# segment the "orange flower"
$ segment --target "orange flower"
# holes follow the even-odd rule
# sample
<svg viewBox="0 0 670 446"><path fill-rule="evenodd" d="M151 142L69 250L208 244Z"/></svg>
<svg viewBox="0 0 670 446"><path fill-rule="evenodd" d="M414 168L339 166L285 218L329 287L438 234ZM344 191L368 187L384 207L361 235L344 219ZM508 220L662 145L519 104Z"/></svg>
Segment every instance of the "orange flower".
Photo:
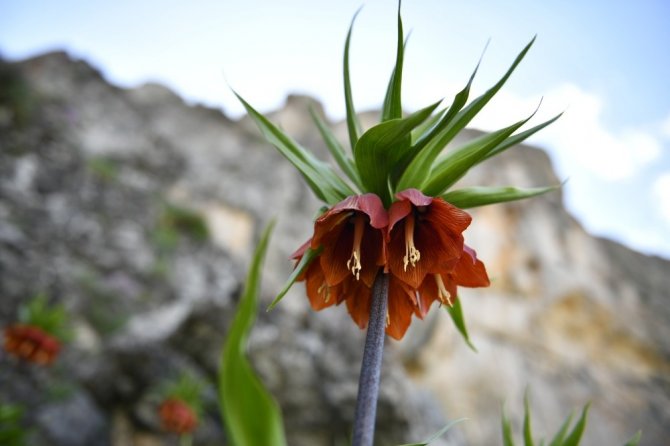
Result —
<svg viewBox="0 0 670 446"><path fill-rule="evenodd" d="M15 324L5 329L4 338L4 348L8 353L25 360L41 365L51 365L58 355L61 345L58 339L36 326L24 324Z"/></svg>
<svg viewBox="0 0 670 446"><path fill-rule="evenodd" d="M367 326L370 313L373 283L379 272L390 273L389 282L386 333L396 339L402 339L414 314L423 319L434 300L452 306L457 286L479 287L488 285L489 281L483 263L476 258L475 252L464 244L462 233L472 221L470 215L440 198L429 198L414 188L397 194L398 201L394 202L387 213L378 197L372 194L349 197L329 210L315 222L314 236L299 248L291 257L299 261L308 248L323 250L296 280L305 282L310 305L316 311L345 302L350 316L362 330Z"/></svg>
<svg viewBox="0 0 670 446"><path fill-rule="evenodd" d="M446 273L427 275L418 290L419 297L415 309L415 313L419 318L424 318L433 302L437 300L441 304L452 306L457 296L457 286L472 287L486 287L491 285L483 262L477 259L476 252L465 244L464 246L463 253L453 270Z"/></svg>
<svg viewBox="0 0 670 446"><path fill-rule="evenodd" d="M176 398L170 398L162 402L159 408L159 414L163 427L169 431L181 435L190 433L195 430L198 423L197 416L195 412L187 403L180 399Z"/></svg>
<svg viewBox="0 0 670 446"><path fill-rule="evenodd" d="M462 256L463 248L463 239L462 232L469 226L471 219L469 214L439 198L429 198L414 188L395 194L399 201L394 202L389 209L389 223L386 239L388 246L388 268L392 274L414 289L418 289L427 274L438 274L450 272Z"/></svg>

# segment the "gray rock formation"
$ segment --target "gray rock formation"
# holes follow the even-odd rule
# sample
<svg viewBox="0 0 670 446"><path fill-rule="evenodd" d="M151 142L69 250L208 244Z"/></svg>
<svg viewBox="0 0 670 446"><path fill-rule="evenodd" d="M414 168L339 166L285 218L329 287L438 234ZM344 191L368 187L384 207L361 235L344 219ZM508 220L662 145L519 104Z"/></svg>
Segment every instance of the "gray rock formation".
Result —
<svg viewBox="0 0 670 446"><path fill-rule="evenodd" d="M319 206L290 165L264 142L248 118L234 123L218 111L189 105L161 85L147 85L127 91L110 85L95 69L60 52L13 64L2 63L0 119L0 328L14 320L20 303L41 291L67 306L76 336L53 368L41 371L0 355L0 400L25 404L35 445L140 445L175 444L175 439L161 432L156 418L155 385L183 369L214 383L221 342L232 318L248 260L260 232L272 216L279 218L264 272L263 300L268 303L291 269L288 255L311 234L311 219ZM513 419L520 425L523 389L530 386L537 430L550 435L570 410L592 400L593 408L584 445L621 444L640 427L644 430L643 444L661 444L670 434L670 311L664 301L670 288L669 262L644 256L614 243L589 236L562 208L560 192L536 200L473 210L474 223L465 236L486 263L494 282L490 289L464 291L462 298L477 354L467 350L445 314L435 309L429 321L415 324L403 342L388 341L383 374L376 444L389 445L424 439L448 418L470 417L439 444L499 444L500 403L506 399ZM251 336L250 360L281 405L290 445L345 445L352 419L363 336L340 307L313 314L298 284L273 313L262 312ZM559 183L544 152L521 146L472 172L469 183L539 185ZM292 97L271 118L324 159L327 154L307 116L308 98ZM208 388L204 422L195 439L197 445L227 444L217 412L214 388ZM345 141L342 123L334 129Z"/></svg>

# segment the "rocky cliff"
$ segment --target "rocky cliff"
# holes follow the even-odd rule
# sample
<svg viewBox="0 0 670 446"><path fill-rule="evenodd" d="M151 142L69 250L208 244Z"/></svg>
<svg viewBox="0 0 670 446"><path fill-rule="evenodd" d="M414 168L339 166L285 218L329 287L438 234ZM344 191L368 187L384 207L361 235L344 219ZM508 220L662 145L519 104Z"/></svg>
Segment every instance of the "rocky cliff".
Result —
<svg viewBox="0 0 670 446"><path fill-rule="evenodd" d="M174 440L159 431L155 413L155 384L183 369L213 383L222 339L231 320L249 257L262 227L275 215L279 222L267 259L263 295L267 304L291 268L286 256L310 235L312 217L319 206L292 168L263 141L249 119L233 122L217 110L188 105L165 87L151 84L127 91L109 84L95 69L60 52L2 66L0 99L0 327L14 320L20 303L41 291L67 306L76 336L56 365L48 370L33 369L0 355L0 400L25 404L36 445L141 445L174 444ZM550 435L569 411L591 400L593 407L584 445L619 444L639 428L644 429L643 445L662 444L670 435L670 310L665 302L670 284L670 264L662 259L646 257L614 243L589 236L562 208L560 192L529 201L474 210L474 223L465 236L485 262L494 281L490 289L464 291L462 301L478 353L467 350L445 313L436 310L426 323L414 324L403 342L389 341L383 372L377 443L384 446L422 439L450 418L469 417L442 444L499 444L500 403L505 400L515 422L520 423L523 389L530 387L537 430ZM251 337L251 361L282 406L290 445L345 445L352 416L363 336L341 308L312 313L298 284L273 313L262 313ZM469 183L540 185L558 183L545 153L532 147L519 147L472 172ZM271 118L324 159L327 155L307 115L308 98L292 97ZM212 388L208 390L204 424L195 438L196 445L225 444ZM343 124L333 124L343 141Z"/></svg>

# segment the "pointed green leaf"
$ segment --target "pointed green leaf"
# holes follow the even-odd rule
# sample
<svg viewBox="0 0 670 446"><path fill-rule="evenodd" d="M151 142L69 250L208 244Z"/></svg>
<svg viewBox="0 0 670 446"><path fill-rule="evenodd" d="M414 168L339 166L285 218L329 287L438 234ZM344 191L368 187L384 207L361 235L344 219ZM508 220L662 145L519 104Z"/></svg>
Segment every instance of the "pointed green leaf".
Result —
<svg viewBox="0 0 670 446"><path fill-rule="evenodd" d="M399 0L398 4L397 25L398 29L397 34L397 50L395 67L389 81L385 98L382 109L381 123L393 119L398 119L402 117L401 90L404 53L404 44L403 27L400 12L401 3Z"/></svg>
<svg viewBox="0 0 670 446"><path fill-rule="evenodd" d="M471 102L468 106L461 110L460 101L467 98L471 82L477 70L476 68L466 88L458 94L454 101L461 95L458 102L460 107L450 109L443 119L444 123L440 122L435 131L423 138L416 144L420 147L416 156L401 179L398 187L400 190L412 187L423 189L425 174L430 171L434 162L439 154L446 146L479 112L501 88L524 57L534 42L534 37L520 53L503 77L492 87L483 94Z"/></svg>
<svg viewBox="0 0 670 446"><path fill-rule="evenodd" d="M361 182L353 160L347 156L342 146L324 120L310 107L309 111L328 149L340 168L359 189L362 189Z"/></svg>
<svg viewBox="0 0 670 446"><path fill-rule="evenodd" d="M457 424L467 420L466 418L463 418L452 421L445 426L433 435L427 440L423 442L419 443L404 444L399 446L426 446L446 433L450 429Z"/></svg>
<svg viewBox="0 0 670 446"><path fill-rule="evenodd" d="M637 446L639 443L641 439L642 432L640 431L638 431L635 435L628 440L628 442L623 446Z"/></svg>
<svg viewBox="0 0 670 446"><path fill-rule="evenodd" d="M349 50L352 31L355 20L362 7L357 10L352 19L347 35L345 43L343 66L344 87L344 91L346 111L346 118L351 148L353 150L358 140L358 136L361 132L361 127L353 102L351 87L349 64Z"/></svg>
<svg viewBox="0 0 670 446"><path fill-rule="evenodd" d="M439 102L418 111L403 119L395 119L378 124L364 133L359 140L354 151L354 159L365 190L377 194L386 205L390 204L391 198L389 187L389 177L399 162L407 152L410 147L410 132L431 115L433 111L439 104Z"/></svg>
<svg viewBox="0 0 670 446"><path fill-rule="evenodd" d="M587 422L589 407L590 409L590 402L584 407L580 418L566 439L562 442L562 446L578 446L580 441Z"/></svg>
<svg viewBox="0 0 670 446"><path fill-rule="evenodd" d="M458 148L451 151L435 165L422 189L425 194L431 196L437 196L443 193L461 178L473 167L487 158L487 154L533 117L535 111L531 116L512 125L497 131L482 136L473 140Z"/></svg>
<svg viewBox="0 0 670 446"><path fill-rule="evenodd" d="M524 199L540 195L560 188L560 186L555 186L532 188L519 188L511 186L505 187L471 187L454 190L448 192L442 196L443 199L457 207L464 209L498 203Z"/></svg>
<svg viewBox="0 0 670 446"><path fill-rule="evenodd" d="M302 257L292 272L281 290L273 301L268 307L266 311L271 311L278 304L295 282L299 276L303 273L315 258L320 254L324 247L321 246L314 251L311 247L307 249Z"/></svg>
<svg viewBox="0 0 670 446"><path fill-rule="evenodd" d="M560 428L551 441L550 446L560 446L562 445L573 418L574 418L574 412L569 414L569 415L563 423Z"/></svg>
<svg viewBox="0 0 670 446"><path fill-rule="evenodd" d="M240 96L234 92L237 97L246 109L249 115L256 123L268 142L275 146L283 156L287 158L301 173L318 198L330 204L334 204L349 196L355 194L353 190L339 177L329 165L319 160L280 130L266 118L258 112Z"/></svg>
<svg viewBox="0 0 670 446"><path fill-rule="evenodd" d="M491 150L487 156L487 159L497 155L509 148L518 144L519 144L540 130L546 127L554 122L562 116L562 112L551 119L544 122L523 132L521 132L515 135L512 135L505 140L492 150Z"/></svg>
<svg viewBox="0 0 670 446"><path fill-rule="evenodd" d="M531 415L529 406L528 389L524 396L524 423L523 425L524 443L525 446L534 446L533 438L532 438Z"/></svg>
<svg viewBox="0 0 670 446"><path fill-rule="evenodd" d="M425 135L436 126L439 121L443 118L447 110L448 109L443 109L434 114L421 124L414 129L411 134L412 145L415 146L416 142Z"/></svg>
<svg viewBox="0 0 670 446"><path fill-rule="evenodd" d="M220 361L218 381L219 387L219 400L222 417L229 441L237 446L286 446L281 414L279 407L257 376L246 357L247 339L256 317L260 289L261 271L271 231L274 225L274 221L266 229L257 247L249 270L245 287L239 302L237 311L224 344Z"/></svg>
<svg viewBox="0 0 670 446"><path fill-rule="evenodd" d="M397 186L397 190L405 190L409 188L420 188L423 184L430 169L439 152L433 149L434 144L428 147L428 144L436 138L440 133L442 128L448 125L467 101L471 84L477 71L477 67L471 77L466 87L457 94L449 107L438 123L434 126L428 134L420 138L411 148L407 162L408 166L401 176Z"/></svg>
<svg viewBox="0 0 670 446"><path fill-rule="evenodd" d="M515 446L512 430L511 423L506 414L504 406L503 405L502 412L502 422L503 444L505 446Z"/></svg>
<svg viewBox="0 0 670 446"><path fill-rule="evenodd" d="M463 314L462 307L460 300L458 297L455 298L453 306L445 306L450 315L453 322L456 327L466 342L469 347L475 352L477 352L476 348L471 341L469 337Z"/></svg>

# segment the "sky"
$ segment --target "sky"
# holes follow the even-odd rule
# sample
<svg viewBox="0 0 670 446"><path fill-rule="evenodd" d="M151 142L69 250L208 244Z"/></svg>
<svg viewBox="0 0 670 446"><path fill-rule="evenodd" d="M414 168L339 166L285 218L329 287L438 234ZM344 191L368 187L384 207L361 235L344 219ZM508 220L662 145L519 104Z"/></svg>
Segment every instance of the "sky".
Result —
<svg viewBox="0 0 670 446"><path fill-rule="evenodd" d="M401 6L405 31L410 31L403 82L403 106L410 112L442 98L449 99L463 87L489 41L471 97L481 94L503 74L519 51L536 34L536 43L503 89L471 126L485 130L494 130L528 116L543 97L542 106L530 126L565 110L563 118L528 141L547 150L561 179L568 179L564 192L567 209L593 234L611 238L642 252L670 258L670 88L666 85L670 75L670 3L666 0L591 0L582 2L559 0L405 0ZM359 110L379 109L395 55L397 2L388 0L180 1L168 0L97 2L78 0L0 0L0 55L13 60L61 48L101 69L109 81L127 88L151 81L167 85L190 102L221 108L229 117L238 118L244 111L231 92L231 86L262 112L280 108L289 93L309 94L322 102L331 120L343 119L342 56L344 39L353 14L362 6L352 34L351 67L354 101Z"/></svg>

